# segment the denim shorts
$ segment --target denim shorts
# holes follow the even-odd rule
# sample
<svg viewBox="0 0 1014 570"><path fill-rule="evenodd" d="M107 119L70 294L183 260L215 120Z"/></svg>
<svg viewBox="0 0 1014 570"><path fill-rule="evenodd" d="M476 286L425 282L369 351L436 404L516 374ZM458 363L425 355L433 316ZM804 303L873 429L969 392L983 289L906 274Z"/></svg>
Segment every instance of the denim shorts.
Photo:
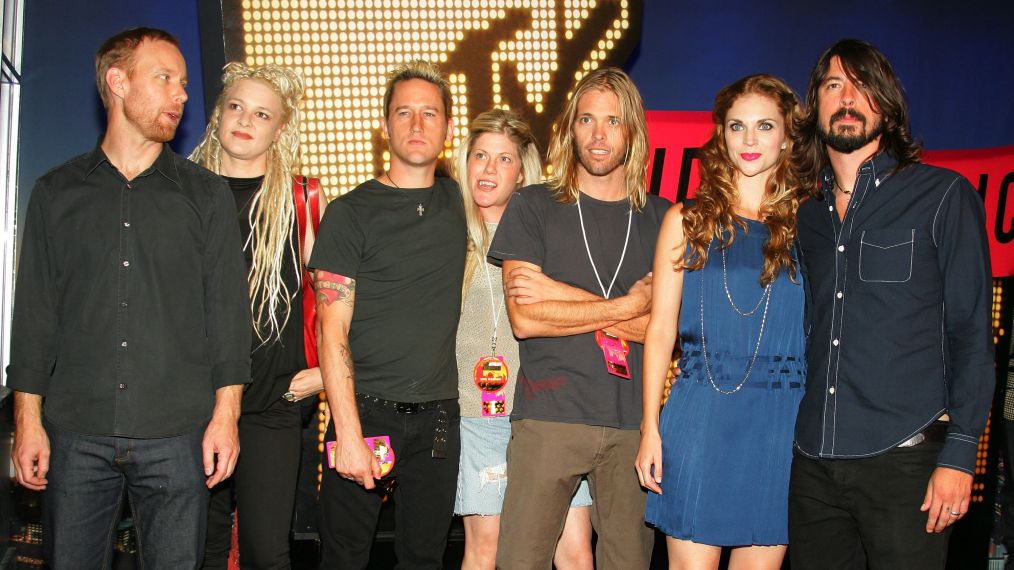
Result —
<svg viewBox="0 0 1014 570"><path fill-rule="evenodd" d="M511 425L508 417L481 418L461 417L461 453L454 512L458 515L472 515L495 516L501 513L507 480L506 473L506 450L510 439ZM583 478L571 502L571 507L586 507L593 504L587 481Z"/></svg>

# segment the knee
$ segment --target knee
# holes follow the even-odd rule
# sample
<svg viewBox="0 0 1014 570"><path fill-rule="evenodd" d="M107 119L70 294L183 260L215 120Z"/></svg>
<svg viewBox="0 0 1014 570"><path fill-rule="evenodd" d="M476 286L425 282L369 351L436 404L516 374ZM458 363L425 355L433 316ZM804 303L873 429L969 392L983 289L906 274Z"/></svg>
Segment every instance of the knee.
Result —
<svg viewBox="0 0 1014 570"><path fill-rule="evenodd" d="M589 570L594 568L594 560L590 542L584 543L579 543L575 541L569 541L561 540L557 546L553 561L555 567L559 570Z"/></svg>

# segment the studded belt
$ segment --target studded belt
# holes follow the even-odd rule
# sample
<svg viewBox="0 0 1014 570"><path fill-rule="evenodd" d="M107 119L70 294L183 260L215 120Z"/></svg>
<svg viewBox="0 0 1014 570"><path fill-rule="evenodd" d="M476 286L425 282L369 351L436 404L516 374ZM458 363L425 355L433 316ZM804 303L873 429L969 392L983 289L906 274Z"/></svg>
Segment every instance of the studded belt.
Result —
<svg viewBox="0 0 1014 570"><path fill-rule="evenodd" d="M416 403L400 402L389 400L366 394L355 393L357 402L373 407L393 410L400 414L408 415L426 411L436 411L438 415L434 431L433 447L431 455L435 458L447 458L447 437L449 425L449 416L445 404L446 400L438 400Z"/></svg>

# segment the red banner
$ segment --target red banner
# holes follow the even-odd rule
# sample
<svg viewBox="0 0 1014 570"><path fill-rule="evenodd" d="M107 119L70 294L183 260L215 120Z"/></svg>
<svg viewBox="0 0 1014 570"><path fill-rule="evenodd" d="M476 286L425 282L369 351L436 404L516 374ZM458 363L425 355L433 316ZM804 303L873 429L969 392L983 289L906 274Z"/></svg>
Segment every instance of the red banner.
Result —
<svg viewBox="0 0 1014 570"><path fill-rule="evenodd" d="M946 151L928 151L923 155L926 163L951 169L965 176L978 191L984 202L986 213L986 225L994 277L1014 276L1014 146L989 149ZM699 183L697 164L698 150L713 132L710 112L647 111L649 143L649 191L672 201L678 201L692 196Z"/></svg>

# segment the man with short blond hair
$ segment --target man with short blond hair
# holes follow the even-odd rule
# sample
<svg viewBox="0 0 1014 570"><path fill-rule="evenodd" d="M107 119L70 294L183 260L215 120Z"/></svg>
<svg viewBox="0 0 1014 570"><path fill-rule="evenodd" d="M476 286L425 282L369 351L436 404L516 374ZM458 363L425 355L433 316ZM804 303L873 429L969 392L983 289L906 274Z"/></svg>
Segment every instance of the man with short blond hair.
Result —
<svg viewBox="0 0 1014 570"><path fill-rule="evenodd" d="M464 268L466 236L462 198L454 180L436 176L437 162L452 133L449 87L432 64L417 61L395 68L388 82L381 125L390 149L390 168L379 177L367 181L328 205L309 265L315 270L321 371L333 418L325 439L332 467L325 470L321 486L320 505L321 569L366 567L384 494L392 489L396 511L395 550L400 568L441 568L453 510L459 459L459 419L455 343ZM395 462L390 474L381 470L389 461L374 454L377 447L388 448L386 440L374 439L371 447L363 439L388 437Z"/></svg>

